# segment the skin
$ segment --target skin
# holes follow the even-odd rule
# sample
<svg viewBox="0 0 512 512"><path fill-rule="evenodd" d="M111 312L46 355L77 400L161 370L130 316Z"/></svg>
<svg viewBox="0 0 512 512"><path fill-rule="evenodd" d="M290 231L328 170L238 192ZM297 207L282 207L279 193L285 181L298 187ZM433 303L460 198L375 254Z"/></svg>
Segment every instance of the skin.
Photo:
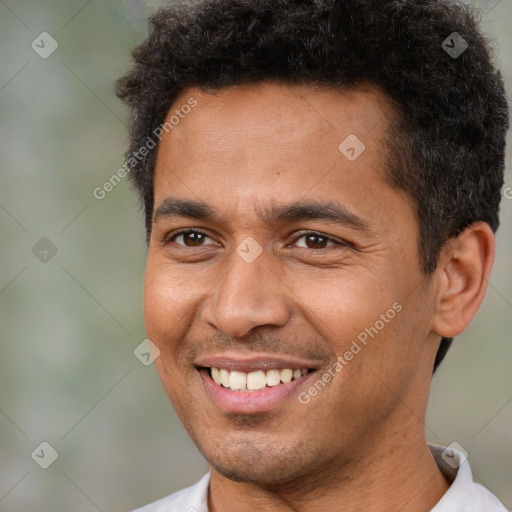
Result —
<svg viewBox="0 0 512 512"><path fill-rule="evenodd" d="M435 356L441 336L457 336L469 324L483 298L494 255L494 237L488 225L477 222L443 247L436 272L428 278L421 271L418 243L419 226L414 205L404 193L390 187L384 179L386 156L384 140L392 110L384 94L370 86L351 90L320 90L304 85L285 86L270 82L224 89L211 96L193 87L181 93L170 112L193 96L199 104L160 141L154 177L155 209L169 196L208 203L224 221L160 216L153 225L147 257L144 287L144 315L148 336L161 351L155 363L164 388L187 431L212 467L208 503L209 511L394 511L430 511L450 486L437 467L426 444L424 419ZM395 302L403 307L308 404L299 403L298 394L312 385L303 386L278 408L258 414L229 414L217 406L205 391L195 363L199 357L222 353L237 355L270 354L314 357L320 362L319 377L329 369L364 329L374 325ZM271 223L258 216L264 207L303 199L331 200L341 204L365 222L366 231L317 219ZM355 161L348 161L337 147L351 132L364 142L366 149ZM249 235L261 245L262 253L250 264L235 251ZM183 228L204 230L208 236L198 237L172 235ZM343 243L303 236L302 230L323 234Z"/></svg>

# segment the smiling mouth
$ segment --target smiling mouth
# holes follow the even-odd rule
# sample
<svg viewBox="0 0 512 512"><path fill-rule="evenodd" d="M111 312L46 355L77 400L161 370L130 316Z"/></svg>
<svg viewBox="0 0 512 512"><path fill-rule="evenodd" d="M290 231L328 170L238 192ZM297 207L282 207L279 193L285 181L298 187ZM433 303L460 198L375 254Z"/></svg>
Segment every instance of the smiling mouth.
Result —
<svg viewBox="0 0 512 512"><path fill-rule="evenodd" d="M206 371L215 384L219 386L233 391L246 392L256 391L289 383L300 378L317 370L309 368L290 369L292 368L278 369L271 369L266 371L260 370L248 373L239 371L231 371L226 369L214 367L203 367L199 369Z"/></svg>

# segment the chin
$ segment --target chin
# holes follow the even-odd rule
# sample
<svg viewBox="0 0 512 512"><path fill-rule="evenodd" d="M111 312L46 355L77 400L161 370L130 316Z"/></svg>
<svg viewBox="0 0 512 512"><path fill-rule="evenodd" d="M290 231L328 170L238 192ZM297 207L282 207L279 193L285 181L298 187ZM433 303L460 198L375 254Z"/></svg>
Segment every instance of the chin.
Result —
<svg viewBox="0 0 512 512"><path fill-rule="evenodd" d="M244 441L243 445L234 446L226 453L226 446L212 452L211 450L207 452L200 450L213 468L225 477L235 482L256 482L260 484L269 485L281 484L293 481L307 475L320 460L321 454L312 451L308 455L308 450L292 447L275 446L274 449L267 447L257 447Z"/></svg>
<svg viewBox="0 0 512 512"><path fill-rule="evenodd" d="M265 464L261 464L256 467L250 463L246 465L241 466L241 460L237 460L236 464L221 464L210 462L216 471L232 481L245 483L249 482L267 485L274 485L292 481L296 479L298 475L289 466L284 470L285 465L281 464L277 467L267 468Z"/></svg>

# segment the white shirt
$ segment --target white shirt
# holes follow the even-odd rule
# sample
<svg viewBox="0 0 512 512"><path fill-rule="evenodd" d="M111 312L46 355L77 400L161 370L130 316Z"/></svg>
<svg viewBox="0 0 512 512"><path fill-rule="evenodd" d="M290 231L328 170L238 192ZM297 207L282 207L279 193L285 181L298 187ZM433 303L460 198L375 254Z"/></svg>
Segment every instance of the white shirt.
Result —
<svg viewBox="0 0 512 512"><path fill-rule="evenodd" d="M510 512L505 507L489 490L474 482L469 464L464 454L455 449L429 444L430 450L439 468L451 485L431 512ZM199 482L192 486L181 490L160 500L133 511L134 512L208 512L207 499L210 473L206 473Z"/></svg>

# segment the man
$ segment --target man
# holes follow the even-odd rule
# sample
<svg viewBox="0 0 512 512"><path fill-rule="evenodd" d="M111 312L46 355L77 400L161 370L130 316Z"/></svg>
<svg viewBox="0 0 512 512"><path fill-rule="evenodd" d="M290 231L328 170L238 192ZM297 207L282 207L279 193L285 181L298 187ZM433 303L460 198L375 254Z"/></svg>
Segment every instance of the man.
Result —
<svg viewBox="0 0 512 512"><path fill-rule="evenodd" d="M249 511L506 511L494 494L474 482L463 452L426 443L424 424L430 381L452 340L467 327L483 300L494 256L508 114L502 79L490 61L489 50L467 6L452 1L394 0L208 0L166 6L151 19L151 34L134 52L134 66L117 84L117 93L131 108L130 176L144 203L148 246L144 291L144 317L161 381L181 421L212 469L199 483L139 510L144 511L244 512Z"/></svg>

